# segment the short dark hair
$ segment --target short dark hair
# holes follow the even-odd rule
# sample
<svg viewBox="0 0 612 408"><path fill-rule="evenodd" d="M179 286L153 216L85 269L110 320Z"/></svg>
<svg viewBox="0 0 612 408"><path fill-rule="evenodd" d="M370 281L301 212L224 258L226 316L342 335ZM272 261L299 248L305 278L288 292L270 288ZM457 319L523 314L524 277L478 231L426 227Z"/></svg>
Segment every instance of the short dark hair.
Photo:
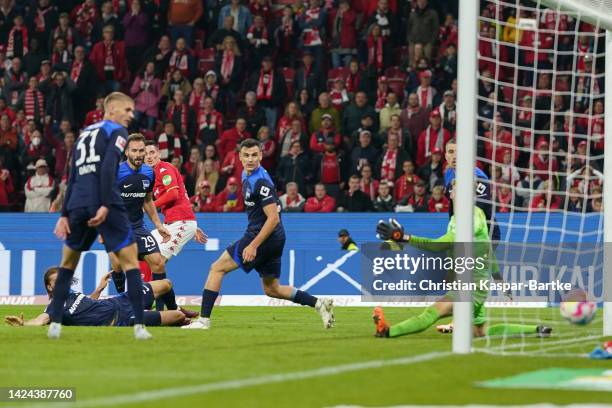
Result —
<svg viewBox="0 0 612 408"><path fill-rule="evenodd" d="M152 140L145 140L145 147L150 146L154 146L156 149L157 151L158 147L158 146L156 142Z"/></svg>
<svg viewBox="0 0 612 408"><path fill-rule="evenodd" d="M447 141L446 145L451 144L458 144L456 143L456 139L457 138L453 137Z"/></svg>
<svg viewBox="0 0 612 408"><path fill-rule="evenodd" d="M146 144L146 139L143 134L139 133L133 133L129 135L126 146L129 146L131 142L145 142L145 146Z"/></svg>
<svg viewBox="0 0 612 408"><path fill-rule="evenodd" d="M48 285L50 284L51 276L58 273L59 269L60 268L56 266L52 266L45 271L44 276L44 282L45 288L50 298L52 296L52 292L48 290Z"/></svg>
<svg viewBox="0 0 612 408"><path fill-rule="evenodd" d="M242 141L239 146L239 150L242 150L243 148L247 148L258 147L261 151L261 146L258 140L251 138L249 138Z"/></svg>

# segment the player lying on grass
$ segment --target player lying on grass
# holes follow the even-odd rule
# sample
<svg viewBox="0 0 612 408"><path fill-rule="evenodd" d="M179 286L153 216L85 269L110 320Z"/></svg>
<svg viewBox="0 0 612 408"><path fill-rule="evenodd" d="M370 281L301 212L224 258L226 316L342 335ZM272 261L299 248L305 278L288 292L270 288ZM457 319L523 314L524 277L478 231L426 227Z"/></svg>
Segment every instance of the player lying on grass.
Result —
<svg viewBox="0 0 612 408"><path fill-rule="evenodd" d="M70 326L132 326L134 322L134 313L127 293L101 300L98 297L107 286L112 273L108 272L100 281L94 292L88 296L78 292L70 292L66 302L63 306L63 324ZM160 312L144 310L144 321L147 326L174 326L184 324L187 320L182 312L177 310ZM166 279L143 284L142 288L144 309L150 309L155 297L165 294L172 288L171 282ZM50 318L47 307L44 312L30 320L24 320L23 313L19 316L5 316L6 323L12 326L42 326L50 323ZM44 284L50 299L53 299L53 294L58 273L58 267L51 267L44 273Z"/></svg>
<svg viewBox="0 0 612 408"><path fill-rule="evenodd" d="M260 164L262 157L261 145L255 139L246 139L239 145L239 156L244 169L242 176L242 190L248 218L247 230L242 238L229 246L215 262L211 265L203 293L200 318L182 328L191 329L208 329L210 325L210 317L224 277L232 271L241 268L247 273L254 269L259 273L265 294L271 297L289 300L295 303L315 308L320 314L325 328L332 328L334 321L333 300L328 298L317 298L305 292L290 286L281 285L279 281L281 270L281 259L285 242L285 234L280 215L280 204L274 184L268 173Z"/></svg>
<svg viewBox="0 0 612 408"><path fill-rule="evenodd" d="M441 318L452 315L453 303L459 293L451 291L423 311L420 315L412 317L391 327L385 319L383 309L377 306L373 312L373 319L376 326L376 337L394 337L421 332L428 328ZM472 293L473 313L473 328L475 337L505 335L503 336L533 334L541 336L548 336L553 329L540 325L498 324L486 328L485 301L489 292L485 290L477 290ZM390 219L388 223L381 220L378 224L376 230L380 239L407 243L415 247L430 251L452 250L455 240L456 223L454 214L450 220L445 234L438 238L432 239L406 234L403 227L394 219ZM486 216L480 208L474 205L474 257L482 257L487 258L490 250L489 237ZM474 267L473 272L473 281L489 280L492 274L498 270L497 262L488 262L482 268ZM454 202L454 193L451 189L450 197Z"/></svg>

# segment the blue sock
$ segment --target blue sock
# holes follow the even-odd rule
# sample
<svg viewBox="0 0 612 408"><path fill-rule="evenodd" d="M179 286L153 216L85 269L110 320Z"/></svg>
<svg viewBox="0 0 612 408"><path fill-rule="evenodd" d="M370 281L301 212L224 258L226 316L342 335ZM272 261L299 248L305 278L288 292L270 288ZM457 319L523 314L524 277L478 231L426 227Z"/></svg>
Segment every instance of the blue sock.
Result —
<svg viewBox="0 0 612 408"><path fill-rule="evenodd" d="M294 287L292 295L290 300L298 304L313 307L315 307L318 299L315 297L304 291L299 290Z"/></svg>
<svg viewBox="0 0 612 408"><path fill-rule="evenodd" d="M62 323L63 309L68 296L74 271L72 270L60 267L57 276L53 293L53 295L49 309L50 313L51 322Z"/></svg>
<svg viewBox="0 0 612 408"><path fill-rule="evenodd" d="M123 271L116 271L112 270L111 276L115 286L118 293L122 293L126 291L125 287L126 277Z"/></svg>
<svg viewBox="0 0 612 408"><path fill-rule="evenodd" d="M201 317L210 318L214 304L218 296L219 292L209 290L206 288L203 292L201 308L201 314L200 312Z"/></svg>
<svg viewBox="0 0 612 408"><path fill-rule="evenodd" d="M165 305L168 310L177 310L178 306L177 307L176 300L174 290L170 288L170 291L163 295L159 296L156 300L156 311L163 311ZM152 274L154 280L161 280L167 278L167 273L160 273L158 274Z"/></svg>
<svg viewBox="0 0 612 408"><path fill-rule="evenodd" d="M142 290L143 284L139 268L126 271L126 274L128 289L127 293L131 303L134 315L134 324L143 324L143 295Z"/></svg>

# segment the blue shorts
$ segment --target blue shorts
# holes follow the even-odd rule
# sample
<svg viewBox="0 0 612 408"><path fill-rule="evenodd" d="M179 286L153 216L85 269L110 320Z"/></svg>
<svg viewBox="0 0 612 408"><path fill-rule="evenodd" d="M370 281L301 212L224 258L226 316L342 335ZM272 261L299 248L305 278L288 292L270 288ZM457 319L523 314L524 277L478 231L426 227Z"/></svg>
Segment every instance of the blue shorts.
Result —
<svg viewBox="0 0 612 408"><path fill-rule="evenodd" d="M127 291L110 299L115 302L118 310L115 326L129 326L133 325L134 315L131 303ZM146 310L151 308L154 300L153 289L149 283L143 283L143 308Z"/></svg>
<svg viewBox="0 0 612 408"><path fill-rule="evenodd" d="M252 262L243 263L242 253L245 247L249 245L254 238L254 236L245 235L239 240L227 247L226 250L238 265L241 268L248 274L254 268L262 278L266 277L279 278L281 274L281 260L285 242L284 237L280 239L272 238L268 238L257 250L256 258Z"/></svg>
<svg viewBox="0 0 612 408"><path fill-rule="evenodd" d="M133 227L133 231L136 241L138 248L138 254L139 260L143 260L145 256L155 253L159 253L160 251L156 240L151 234L143 225L139 227Z"/></svg>
<svg viewBox="0 0 612 408"><path fill-rule="evenodd" d="M104 245L107 252L118 252L118 251L134 242L134 235L126 212L124 208L115 206L111 206L105 221L97 227L89 227L87 223L89 219L95 216L98 207L88 207L76 208L68 212L68 219L71 232L64 243L73 250L81 252L89 250L99 233L104 239Z"/></svg>

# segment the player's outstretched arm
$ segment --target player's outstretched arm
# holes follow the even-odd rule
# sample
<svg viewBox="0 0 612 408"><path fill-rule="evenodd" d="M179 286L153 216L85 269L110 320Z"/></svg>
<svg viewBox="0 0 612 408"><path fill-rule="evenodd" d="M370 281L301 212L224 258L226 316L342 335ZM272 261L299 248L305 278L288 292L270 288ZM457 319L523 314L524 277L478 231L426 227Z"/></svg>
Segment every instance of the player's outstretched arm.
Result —
<svg viewBox="0 0 612 408"><path fill-rule="evenodd" d="M260 231L250 244L244 248L242 256L243 255L244 262L249 262L255 259L258 247L268 238L280 222L280 218L278 212L278 208L275 202L270 202L269 204L264 206L263 210L266 216L266 220Z"/></svg>
<svg viewBox="0 0 612 408"><path fill-rule="evenodd" d="M19 316L6 316L5 321L8 325L16 327L19 326L43 326L49 324L50 318L47 313L43 313L37 316L36 318L28 320L24 320L22 312Z"/></svg>
<svg viewBox="0 0 612 408"><path fill-rule="evenodd" d="M162 237L162 242L164 243L169 241L171 237L170 233L162 224L158 214L155 206L153 203L152 193L148 193L145 198L144 202L143 207L145 211Z"/></svg>

